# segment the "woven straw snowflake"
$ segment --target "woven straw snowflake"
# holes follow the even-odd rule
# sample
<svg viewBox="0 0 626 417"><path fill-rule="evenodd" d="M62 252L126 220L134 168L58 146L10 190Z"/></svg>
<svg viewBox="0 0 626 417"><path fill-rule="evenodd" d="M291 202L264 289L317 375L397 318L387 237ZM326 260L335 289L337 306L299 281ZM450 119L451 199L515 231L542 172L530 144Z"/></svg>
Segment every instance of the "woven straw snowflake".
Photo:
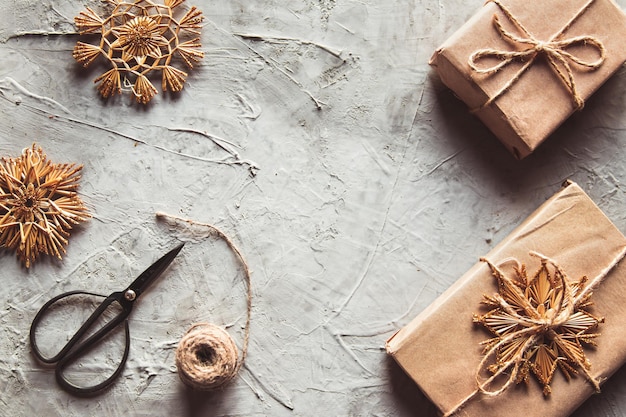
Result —
<svg viewBox="0 0 626 417"><path fill-rule="evenodd" d="M16 251L17 256L27 269L41 253L61 258L65 251L72 226L86 220L89 216L86 208L76 192L79 183L82 166L71 164L54 164L48 160L42 149L33 144L31 148L25 149L19 158L2 158L0 162L0 247Z"/></svg>
<svg viewBox="0 0 626 417"><path fill-rule="evenodd" d="M96 45L79 41L74 48L73 57L86 68L101 56L111 68L95 79L98 91L105 98L121 93L123 88L129 88L139 103L146 104L157 94L157 90L149 79L155 73L161 72L162 90L181 91L187 78L187 73L173 66L175 61L182 61L189 68L203 58L199 35L203 18L202 12L195 7L191 7L179 20L175 17L178 7L186 0L163 0L162 4L149 0L122 1L118 0L104 0L113 7L108 17L102 17L89 7L74 18L80 34L99 34L100 40Z"/></svg>
<svg viewBox="0 0 626 417"><path fill-rule="evenodd" d="M547 397L551 392L550 384L558 368L567 379L580 371L599 392L598 381L589 374L591 366L585 352L585 345L595 346L595 339L600 335L594 331L604 319L593 315L587 310L591 305L592 292L586 276L577 281L569 281L561 267L542 257L540 267L533 276L529 276L524 265L520 263L509 276L485 259L498 283L499 293L492 296L484 296L483 303L491 309L484 315L475 315L474 322L482 324L496 336L483 342L488 356L494 356L496 361L487 368L494 374L510 371L511 377L516 383L527 382L530 374L534 375L543 387L543 392Z"/></svg>

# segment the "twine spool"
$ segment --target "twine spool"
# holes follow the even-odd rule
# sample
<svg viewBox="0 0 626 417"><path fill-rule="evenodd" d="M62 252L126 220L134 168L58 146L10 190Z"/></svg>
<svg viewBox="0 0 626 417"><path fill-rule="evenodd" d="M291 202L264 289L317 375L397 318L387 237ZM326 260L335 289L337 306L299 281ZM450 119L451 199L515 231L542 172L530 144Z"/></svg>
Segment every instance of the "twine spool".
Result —
<svg viewBox="0 0 626 417"><path fill-rule="evenodd" d="M200 323L192 326L180 341L176 351L176 364L180 378L185 384L195 389L203 391L211 390L219 387L230 381L237 375L240 365L238 349L232 337L221 327L208 323Z"/></svg>
<svg viewBox="0 0 626 417"><path fill-rule="evenodd" d="M241 356L233 339L223 328L209 323L202 323L194 324L186 333L181 340L176 350L175 359L181 381L190 387L198 390L207 391L220 387L235 378L245 360L249 343L252 296L249 267L241 252L229 237L217 227L210 224L197 222L161 212L156 212L157 218L173 223L182 222L207 229L210 235L214 234L223 239L234 253L242 266L247 287L247 307L245 328Z"/></svg>

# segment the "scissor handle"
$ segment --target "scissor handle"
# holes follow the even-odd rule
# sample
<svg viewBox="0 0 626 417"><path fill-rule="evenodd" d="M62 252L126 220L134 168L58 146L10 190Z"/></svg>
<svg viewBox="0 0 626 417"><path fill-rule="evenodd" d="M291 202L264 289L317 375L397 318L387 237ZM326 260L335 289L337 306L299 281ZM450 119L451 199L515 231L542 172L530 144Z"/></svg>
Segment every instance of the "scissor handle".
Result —
<svg viewBox="0 0 626 417"><path fill-rule="evenodd" d="M98 384L86 387L80 387L72 383L64 376L63 372L68 364L82 352L88 348L85 344L81 344L78 349L60 360L57 364L55 370L55 374L56 380L60 387L66 391L74 394L83 396L96 393L108 387L120 374L124 367L128 357L130 349L130 337L128 320L125 320L125 349L120 363L112 375Z"/></svg>
<svg viewBox="0 0 626 417"><path fill-rule="evenodd" d="M110 385L115 378L119 376L126 362L130 347L129 328L127 318L132 309L132 300L127 300L122 292L115 292L105 298L102 302L57 354L51 357L47 357L42 354L37 344L35 335L38 324L48 311L51 306L60 300L73 295L82 294L103 297L102 295L83 291L70 291L56 296L43 305L35 316L31 325L29 339L34 356L42 362L50 364L57 363L55 373L57 381L63 389L76 394L89 394L94 393ZM125 321L125 350L119 366L111 376L101 383L87 387L78 387L67 380L63 375L63 370L75 359L79 357L87 350L92 347L123 321ZM91 335L83 340L82 338L104 312L113 302L119 302L122 307L122 311Z"/></svg>

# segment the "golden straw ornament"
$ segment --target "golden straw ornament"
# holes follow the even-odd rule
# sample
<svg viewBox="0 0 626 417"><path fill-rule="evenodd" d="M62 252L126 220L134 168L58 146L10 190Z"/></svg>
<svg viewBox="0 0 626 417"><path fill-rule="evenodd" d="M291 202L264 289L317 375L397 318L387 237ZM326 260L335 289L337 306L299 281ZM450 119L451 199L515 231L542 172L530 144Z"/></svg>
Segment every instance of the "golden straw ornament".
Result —
<svg viewBox="0 0 626 417"><path fill-rule="evenodd" d="M186 72L174 66L175 62L183 62L189 69L204 57L199 38L203 13L195 7L191 7L182 17L177 18L179 7L185 0L164 0L160 1L142 0L129 1L113 0L104 0L114 7L107 17L102 17L89 7L74 18L80 35L99 35L99 40L94 44L78 41L73 51L73 57L86 68L100 57L104 59L110 68L94 80L98 84L97 89L104 98L122 93L123 88L130 90L138 103L146 104L158 93L150 78L154 73L161 73L162 90L181 91L188 75Z"/></svg>
<svg viewBox="0 0 626 417"><path fill-rule="evenodd" d="M490 309L485 315L474 315L474 322L481 324L493 333L493 337L483 342L485 354L481 368L491 359L496 360L486 368L495 376L510 371L510 381L500 389L504 390L511 382L528 382L529 375L533 373L543 387L543 394L547 397L551 392L550 384L558 367L568 380L580 371L596 390L600 391L599 382L589 374L591 364L585 353L585 345L596 346L595 340L599 335L597 328L605 319L593 315L588 310L591 305L592 288L586 275L577 281L571 281L556 262L536 252L531 252L531 256L539 258L542 264L534 275L528 275L525 264L517 263L513 275L508 275L487 259L482 258L489 266L498 283L499 292L491 296L485 294L483 302ZM486 391L489 384L495 377L480 386Z"/></svg>
<svg viewBox="0 0 626 417"><path fill-rule="evenodd" d="M1 158L0 163L0 247L15 251L18 258L27 269L41 253L62 259L72 227L90 217L85 206L77 194L82 166L68 163L58 164L50 162L41 148L34 144L30 148L26 148L19 158Z"/></svg>

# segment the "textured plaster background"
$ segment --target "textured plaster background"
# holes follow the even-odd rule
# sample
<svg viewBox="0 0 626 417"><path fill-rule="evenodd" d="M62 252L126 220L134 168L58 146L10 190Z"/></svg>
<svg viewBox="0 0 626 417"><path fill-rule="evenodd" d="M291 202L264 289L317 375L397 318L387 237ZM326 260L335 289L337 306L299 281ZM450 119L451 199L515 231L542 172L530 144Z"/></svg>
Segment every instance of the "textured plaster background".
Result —
<svg viewBox="0 0 626 417"><path fill-rule="evenodd" d="M432 405L384 352L384 341L423 309L569 178L579 183L622 231L626 233L626 147L626 69L621 70L574 116L528 159L517 162L441 83L426 63L432 52L482 5L482 1L438 0L199 0L185 3L202 9L206 18L202 38L206 58L192 71L183 91L176 96L159 94L148 107L134 104L127 96L101 101L92 81L100 72L80 67L70 55L77 39L72 19L86 6L102 11L99 0L3 0L0 11L0 155L15 156L36 140L53 161L85 164L81 192L94 217L75 231L63 262L43 259L27 272L11 253L1 253L0 320L0 415L119 416L436 416ZM131 317L132 350L124 374L110 390L92 399L75 398L57 388L52 371L36 363L29 352L28 329L35 312L51 296L69 289L89 289L103 293L120 289L180 239L189 242L170 269L141 299ZM240 270L223 242L202 236L203 229L172 228L154 219L159 210L218 225L235 239L252 267L254 300L249 357L239 377L221 392L193 394L177 379L173 355L178 340L194 321L209 321L226 326L240 344L245 316L245 294ZM575 417L618 417L626 415L626 371L624 367L575 413ZM111 370L115 362L109 357L101 366Z"/></svg>

